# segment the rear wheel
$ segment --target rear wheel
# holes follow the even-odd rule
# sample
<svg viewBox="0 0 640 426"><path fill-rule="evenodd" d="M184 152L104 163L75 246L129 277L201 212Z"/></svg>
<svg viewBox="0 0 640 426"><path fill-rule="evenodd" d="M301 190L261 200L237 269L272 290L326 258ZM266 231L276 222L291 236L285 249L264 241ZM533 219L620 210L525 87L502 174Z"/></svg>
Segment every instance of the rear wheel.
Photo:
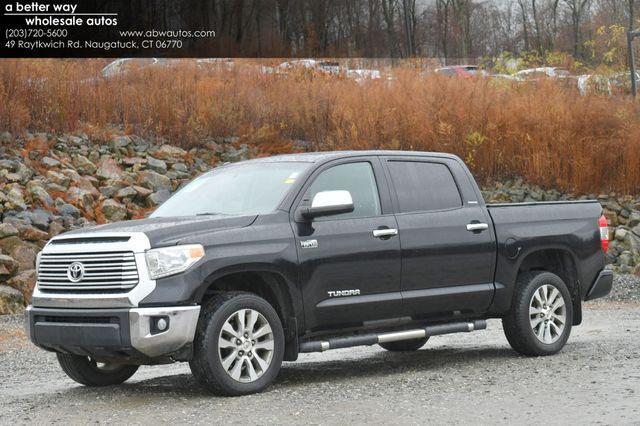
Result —
<svg viewBox="0 0 640 426"><path fill-rule="evenodd" d="M194 344L194 355L190 365L193 374L201 384L214 394L231 396L257 393L267 388L279 373L284 353L284 332L278 315L272 306L262 298L250 293L228 293L215 296L206 303L198 327Z"/></svg>
<svg viewBox="0 0 640 426"><path fill-rule="evenodd" d="M122 384L132 376L138 370L139 366L135 365L127 365L97 362L90 357L68 354L57 353L57 358L60 365L64 372L73 380L83 385L95 387L115 385Z"/></svg>
<svg viewBox="0 0 640 426"><path fill-rule="evenodd" d="M428 337L423 338L407 340L396 341L392 342L379 343L379 346L386 350L394 352L398 352L415 351L421 348L428 341Z"/></svg>
<svg viewBox="0 0 640 426"><path fill-rule="evenodd" d="M518 277L513 303L510 311L503 319L503 326L506 337L513 349L525 355L532 356L552 355L560 351L568 340L571 330L573 318L573 308L570 294L565 283L555 274L548 272L527 272Z"/></svg>

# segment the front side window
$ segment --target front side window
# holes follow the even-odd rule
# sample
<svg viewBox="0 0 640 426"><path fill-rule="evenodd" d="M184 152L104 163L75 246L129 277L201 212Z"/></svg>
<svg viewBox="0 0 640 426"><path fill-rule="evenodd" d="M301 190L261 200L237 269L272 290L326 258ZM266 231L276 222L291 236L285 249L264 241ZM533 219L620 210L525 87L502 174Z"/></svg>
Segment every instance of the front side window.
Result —
<svg viewBox="0 0 640 426"><path fill-rule="evenodd" d="M354 203L354 210L353 212L329 216L323 220L328 220L377 216L381 214L380 202L374 173L370 162L357 162L338 165L330 168L320 173L316 178L307 191L305 198L312 200L314 195L321 191L342 190L346 190L350 192Z"/></svg>
<svg viewBox="0 0 640 426"><path fill-rule="evenodd" d="M462 206L462 200L454 179L449 169L446 165L438 163L411 161L389 161L388 164L393 184L397 194L400 212L405 213L451 209Z"/></svg>
<svg viewBox="0 0 640 426"><path fill-rule="evenodd" d="M301 174L309 167L310 163L298 162L260 162L258 163L243 163L222 167L201 176L190 183L171 197L154 212L150 217L167 217L222 214L227 215L251 215L271 213L276 210L281 201Z"/></svg>

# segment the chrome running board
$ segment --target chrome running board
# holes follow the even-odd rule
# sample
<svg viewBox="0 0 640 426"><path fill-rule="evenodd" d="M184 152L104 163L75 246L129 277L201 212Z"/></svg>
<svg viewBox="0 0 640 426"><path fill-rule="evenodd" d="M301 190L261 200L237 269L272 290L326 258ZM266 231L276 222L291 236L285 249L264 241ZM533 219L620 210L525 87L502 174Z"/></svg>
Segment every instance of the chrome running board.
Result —
<svg viewBox="0 0 640 426"><path fill-rule="evenodd" d="M299 353L320 352L335 349L367 345L413 339L418 339L438 335L472 331L486 329L487 325L485 320L476 320L468 322L460 322L428 326L424 328L378 334L372 333L343 337L330 338L325 340L311 341L301 343L299 349Z"/></svg>

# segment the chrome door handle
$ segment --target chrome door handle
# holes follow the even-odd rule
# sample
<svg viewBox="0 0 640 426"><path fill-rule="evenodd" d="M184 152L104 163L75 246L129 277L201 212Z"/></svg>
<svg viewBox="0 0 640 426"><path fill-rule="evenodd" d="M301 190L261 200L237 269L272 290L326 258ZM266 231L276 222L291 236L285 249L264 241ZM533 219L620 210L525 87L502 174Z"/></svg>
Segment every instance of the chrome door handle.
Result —
<svg viewBox="0 0 640 426"><path fill-rule="evenodd" d="M487 230L489 226L488 225L487 223L470 223L466 225L466 227L467 231L474 232Z"/></svg>
<svg viewBox="0 0 640 426"><path fill-rule="evenodd" d="M398 235L398 230L396 229L377 229L373 230L373 236L378 238L387 237Z"/></svg>

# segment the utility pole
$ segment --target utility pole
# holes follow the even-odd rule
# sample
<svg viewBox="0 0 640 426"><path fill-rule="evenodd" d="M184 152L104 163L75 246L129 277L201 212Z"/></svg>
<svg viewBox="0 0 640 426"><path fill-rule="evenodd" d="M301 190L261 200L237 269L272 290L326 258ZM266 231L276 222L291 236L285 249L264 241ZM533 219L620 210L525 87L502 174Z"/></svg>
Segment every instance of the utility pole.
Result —
<svg viewBox="0 0 640 426"><path fill-rule="evenodd" d="M634 31L627 31L627 38L629 61L630 72L631 84L631 93L634 98L637 96L637 84L635 60L635 55L633 46L633 42L634 38L640 36L640 30Z"/></svg>
<svg viewBox="0 0 640 426"><path fill-rule="evenodd" d="M629 6L629 26L627 34L627 38L629 61L631 84L631 94L635 99L637 95L637 85L635 61L635 55L633 45L633 39L640 35L640 31L636 30L636 31L633 30L635 17L634 10L634 6L635 0L628 0Z"/></svg>

